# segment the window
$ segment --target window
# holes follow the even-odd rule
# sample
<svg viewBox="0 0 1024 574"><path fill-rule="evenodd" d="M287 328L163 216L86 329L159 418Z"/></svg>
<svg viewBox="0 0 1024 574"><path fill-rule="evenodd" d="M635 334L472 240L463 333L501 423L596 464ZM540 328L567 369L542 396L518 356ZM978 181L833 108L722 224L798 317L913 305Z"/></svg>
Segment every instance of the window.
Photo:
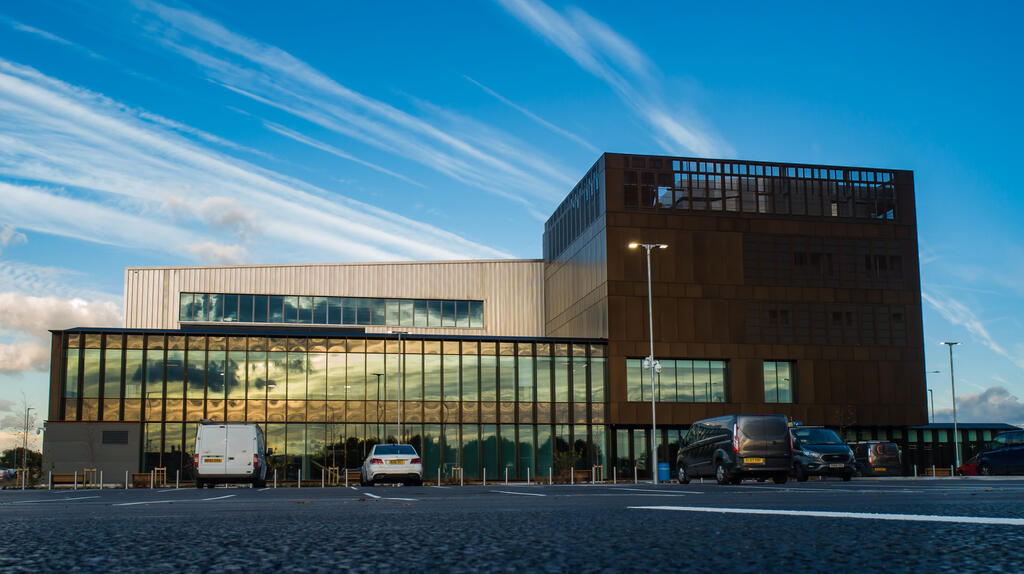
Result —
<svg viewBox="0 0 1024 574"><path fill-rule="evenodd" d="M727 397L728 361L701 359L667 359L657 359L661 366L661 373L656 373L655 380L656 402L725 403ZM630 358L626 360L627 376L627 400L633 402L650 401L650 371L643 368L643 358Z"/></svg>
<svg viewBox="0 0 1024 574"><path fill-rule="evenodd" d="M763 370L765 403L795 403L793 390L795 387L795 361L764 361Z"/></svg>

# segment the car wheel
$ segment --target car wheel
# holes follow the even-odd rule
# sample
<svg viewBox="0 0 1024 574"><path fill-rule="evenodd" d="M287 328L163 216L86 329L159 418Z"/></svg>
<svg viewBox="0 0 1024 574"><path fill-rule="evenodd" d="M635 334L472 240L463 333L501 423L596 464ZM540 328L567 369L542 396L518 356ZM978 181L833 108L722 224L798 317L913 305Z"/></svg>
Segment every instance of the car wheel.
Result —
<svg viewBox="0 0 1024 574"><path fill-rule="evenodd" d="M805 468L799 463L794 463L794 476L798 482L806 482L808 479L808 474Z"/></svg>
<svg viewBox="0 0 1024 574"><path fill-rule="evenodd" d="M786 483L788 479L787 473L778 473L773 476L773 480L775 484L781 485Z"/></svg>
<svg viewBox="0 0 1024 574"><path fill-rule="evenodd" d="M679 465L677 476L679 484L688 484L690 481L690 479L686 472L684 465Z"/></svg>
<svg viewBox="0 0 1024 574"><path fill-rule="evenodd" d="M730 477L722 463L716 463L715 477L718 484L725 485L731 483Z"/></svg>
<svg viewBox="0 0 1024 574"><path fill-rule="evenodd" d="M979 464L977 468L978 470L978 474L984 476L992 476L993 472L991 467L988 463L982 462L984 463Z"/></svg>

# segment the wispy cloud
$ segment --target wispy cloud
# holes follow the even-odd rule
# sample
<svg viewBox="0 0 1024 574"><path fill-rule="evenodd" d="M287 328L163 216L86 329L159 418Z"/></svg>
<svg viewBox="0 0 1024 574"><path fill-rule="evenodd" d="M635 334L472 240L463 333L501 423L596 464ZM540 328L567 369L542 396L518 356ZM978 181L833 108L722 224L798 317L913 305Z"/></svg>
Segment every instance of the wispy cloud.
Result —
<svg viewBox="0 0 1024 574"><path fill-rule="evenodd" d="M99 60L106 60L107 58L83 46L52 33L23 23L0 14L0 21L17 31L33 35L51 42L72 48L92 58Z"/></svg>
<svg viewBox="0 0 1024 574"><path fill-rule="evenodd" d="M438 128L425 120L345 86L280 48L240 35L197 13L141 0L138 5L156 18L148 26L149 32L166 47L196 63L210 79L242 95L271 106L341 135L418 163L475 188L494 193L528 207L537 199L554 202L567 191L536 175L540 168L550 164L550 157L504 157Z"/></svg>
<svg viewBox="0 0 1024 574"><path fill-rule="evenodd" d="M480 88L485 92L509 107L521 113L546 129L577 143L583 147L595 153L600 154L601 150L576 134L562 128L540 117L523 107L509 100L497 92L468 76L464 76L467 80Z"/></svg>
<svg viewBox="0 0 1024 574"><path fill-rule="evenodd" d="M922 291L922 299L942 315L951 324L964 327L967 331L980 340L982 344L994 352L1008 359L1020 368L1024 370L1024 356L1015 356L1009 352L993 338L985 324L979 318L973 310L959 300L934 291Z"/></svg>
<svg viewBox="0 0 1024 574"><path fill-rule="evenodd" d="M27 242L27 238L24 234L17 231L15 227L9 224L0 225L0 254L2 254L4 249L9 245Z"/></svg>
<svg viewBox="0 0 1024 574"><path fill-rule="evenodd" d="M371 206L223 154L146 115L95 93L71 86L30 69L0 59L0 174L12 183L0 183L0 223L95 242L181 254L183 245L237 245L239 230L259 229L259 236L248 235L247 251L274 260L346 259L351 260L454 259L509 256L505 253L467 240L449 232ZM170 221L163 208L171 202L192 214L192 221ZM244 228L238 228L238 218L222 213L228 208L246 213ZM217 197L230 198L236 207L209 201Z"/></svg>
<svg viewBox="0 0 1024 574"><path fill-rule="evenodd" d="M423 184L393 171L368 161L363 160L335 147L302 134L286 127L269 121L263 121L264 125L269 129L281 135L303 144L347 160L363 165L381 173L391 176L416 186L426 188Z"/></svg>
<svg viewBox="0 0 1024 574"><path fill-rule="evenodd" d="M507 10L535 33L549 41L577 63L583 69L605 82L632 111L653 130L652 136L668 153L679 154L688 151L703 156L718 156L732 154L728 145L683 119L664 102L656 81L657 70L647 57L630 42L616 33L613 29L579 9L568 9L568 17L557 12L540 0L498 0Z"/></svg>

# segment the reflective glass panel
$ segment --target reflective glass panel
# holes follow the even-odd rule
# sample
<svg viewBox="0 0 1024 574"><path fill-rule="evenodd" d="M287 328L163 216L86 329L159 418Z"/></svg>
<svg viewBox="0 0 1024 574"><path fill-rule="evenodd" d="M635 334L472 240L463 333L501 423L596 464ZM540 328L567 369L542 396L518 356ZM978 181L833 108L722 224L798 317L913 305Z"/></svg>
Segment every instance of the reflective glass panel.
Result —
<svg viewBox="0 0 1024 574"><path fill-rule="evenodd" d="M469 315L469 301L455 301L456 311L456 326L458 327L465 328L470 326Z"/></svg>
<svg viewBox="0 0 1024 574"><path fill-rule="evenodd" d="M427 302L424 300L416 300L413 302L414 310L414 326L423 327L427 326Z"/></svg>
<svg viewBox="0 0 1024 574"><path fill-rule="evenodd" d="M338 297L331 297L327 299L327 322L330 324L342 324L342 319L343 315L342 310L342 299Z"/></svg>
<svg viewBox="0 0 1024 574"><path fill-rule="evenodd" d="M283 323L294 323L298 322L299 296L285 296L283 299Z"/></svg>
<svg viewBox="0 0 1024 574"><path fill-rule="evenodd" d="M239 295L238 322L254 322L253 313L253 303L254 295Z"/></svg>
<svg viewBox="0 0 1024 574"><path fill-rule="evenodd" d="M438 327L442 325L441 320L441 301L431 300L427 301L428 319L427 326L432 327Z"/></svg>
<svg viewBox="0 0 1024 574"><path fill-rule="evenodd" d="M253 321L259 323L264 323L268 322L268 306L269 297L264 295L255 295L253 298Z"/></svg>
<svg viewBox="0 0 1024 574"><path fill-rule="evenodd" d="M239 296L234 294L227 294L221 296L223 299L223 316L222 320L226 322L235 322L239 321L238 313L239 301Z"/></svg>
<svg viewBox="0 0 1024 574"><path fill-rule="evenodd" d="M400 326L414 326L414 305L412 300L400 300Z"/></svg>
<svg viewBox="0 0 1024 574"><path fill-rule="evenodd" d="M483 315L483 301L470 301L470 328L483 328L484 324Z"/></svg>
<svg viewBox="0 0 1024 574"><path fill-rule="evenodd" d="M313 323L313 298L308 296L300 296L298 299L298 323L307 324Z"/></svg>
<svg viewBox="0 0 1024 574"><path fill-rule="evenodd" d="M272 323L284 323L284 296L269 296L268 298L269 304L268 321Z"/></svg>
<svg viewBox="0 0 1024 574"><path fill-rule="evenodd" d="M452 327L456 326L455 301L446 300L441 302L441 312L442 326L447 327Z"/></svg>
<svg viewBox="0 0 1024 574"><path fill-rule="evenodd" d="M424 391L423 400L434 401L441 399L441 355L424 355Z"/></svg>

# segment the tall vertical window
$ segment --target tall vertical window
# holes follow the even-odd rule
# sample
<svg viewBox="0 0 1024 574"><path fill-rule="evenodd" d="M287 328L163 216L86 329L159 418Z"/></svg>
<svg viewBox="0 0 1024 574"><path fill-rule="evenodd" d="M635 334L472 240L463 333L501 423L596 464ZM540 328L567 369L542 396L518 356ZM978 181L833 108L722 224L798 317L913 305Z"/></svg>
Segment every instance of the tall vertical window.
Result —
<svg viewBox="0 0 1024 574"><path fill-rule="evenodd" d="M794 403L795 371L795 363L791 361L765 361L763 366L765 403Z"/></svg>

